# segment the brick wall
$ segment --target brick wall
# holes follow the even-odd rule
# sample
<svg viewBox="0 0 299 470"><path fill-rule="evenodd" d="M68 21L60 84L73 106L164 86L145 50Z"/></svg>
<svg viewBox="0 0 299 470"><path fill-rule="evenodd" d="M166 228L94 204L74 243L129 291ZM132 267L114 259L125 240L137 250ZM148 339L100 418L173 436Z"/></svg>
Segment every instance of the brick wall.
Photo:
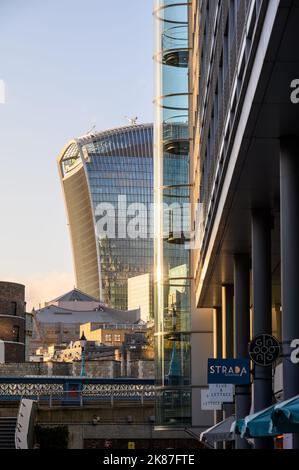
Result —
<svg viewBox="0 0 299 470"><path fill-rule="evenodd" d="M120 377L120 363L116 361L112 360L101 360L97 361L85 361L85 367L87 375L93 377L98 377L115 378ZM81 366L81 362L73 362L72 365L72 375L80 375Z"/></svg>
<svg viewBox="0 0 299 470"><path fill-rule="evenodd" d="M141 361L138 361L138 378L149 378L154 379L155 377L155 365L154 361L150 360L144 361L139 360Z"/></svg>
<svg viewBox="0 0 299 470"><path fill-rule="evenodd" d="M81 362L68 363L52 362L43 363L27 362L23 363L14 363L0 364L0 376L11 376L22 377L27 375L68 376L80 376ZM91 377L114 378L121 377L121 365L119 361L111 360L100 360L96 361L85 361L85 367L87 375ZM154 361L132 361L130 364L131 374L127 373L127 377L140 378L154 378Z"/></svg>
<svg viewBox="0 0 299 470"><path fill-rule="evenodd" d="M19 284L0 281L0 340L5 341L5 362L23 362L25 359L25 306L24 300L25 292L25 287Z"/></svg>
<svg viewBox="0 0 299 470"><path fill-rule="evenodd" d="M11 301L11 300L22 303L24 309L25 286L20 284L0 281L0 299L4 301Z"/></svg>

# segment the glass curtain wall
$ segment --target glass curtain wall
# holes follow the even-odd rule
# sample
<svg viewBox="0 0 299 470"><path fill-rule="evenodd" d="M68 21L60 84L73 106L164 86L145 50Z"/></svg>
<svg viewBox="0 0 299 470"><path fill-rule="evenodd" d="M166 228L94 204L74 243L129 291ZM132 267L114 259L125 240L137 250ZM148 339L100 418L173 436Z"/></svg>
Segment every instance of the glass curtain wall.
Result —
<svg viewBox="0 0 299 470"><path fill-rule="evenodd" d="M124 310L128 309L128 279L145 274L150 274L152 293L153 249L152 216L153 192L153 124L142 124L123 127L84 136L72 141L59 159L60 176L62 180L71 231L77 282L77 287L90 295L97 296L112 308ZM109 226L111 229L109 234L106 233ZM105 219L105 224L98 223Z"/></svg>
<svg viewBox="0 0 299 470"><path fill-rule="evenodd" d="M157 427L179 427L188 425L191 421L190 324L191 317L190 304L190 255L187 245L190 232L190 211L189 207L190 197L189 170L188 94L188 13L189 3L175 0L156 0L154 9L156 44L155 58L156 78L154 157L155 207L155 296L156 352L156 377L157 381L156 422Z"/></svg>
<svg viewBox="0 0 299 470"><path fill-rule="evenodd" d="M128 309L128 300L127 295L129 278L143 274L152 272L153 252L153 245L148 225L150 209L152 202L153 170L152 147L153 132L152 125L143 125L114 131L109 134L104 132L91 142L82 147L83 153L88 156L86 168L96 223L99 218L96 214L96 209L100 203L110 203L113 210L106 215L116 221L115 238L102 237L98 233L99 253L99 268L101 276L103 299L109 306L124 310ZM130 238L128 234L120 235L119 223L126 215L126 211L134 204L138 204L138 214L139 220L145 232L143 238ZM119 196L126 197L127 208L118 207L118 200Z"/></svg>

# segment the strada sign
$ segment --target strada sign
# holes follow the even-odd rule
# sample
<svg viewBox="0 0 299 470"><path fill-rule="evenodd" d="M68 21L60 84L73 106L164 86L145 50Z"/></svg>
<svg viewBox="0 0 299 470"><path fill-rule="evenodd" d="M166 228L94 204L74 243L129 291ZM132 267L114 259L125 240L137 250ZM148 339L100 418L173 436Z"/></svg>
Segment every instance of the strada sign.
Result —
<svg viewBox="0 0 299 470"><path fill-rule="evenodd" d="M250 384L250 360L243 358L241 359L208 359L208 384L226 384L245 385Z"/></svg>

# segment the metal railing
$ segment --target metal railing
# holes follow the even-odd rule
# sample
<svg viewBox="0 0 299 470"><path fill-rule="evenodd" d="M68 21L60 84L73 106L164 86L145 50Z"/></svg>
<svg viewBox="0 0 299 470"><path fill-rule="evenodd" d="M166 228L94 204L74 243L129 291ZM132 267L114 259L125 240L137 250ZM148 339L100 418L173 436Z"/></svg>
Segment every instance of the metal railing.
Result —
<svg viewBox="0 0 299 470"><path fill-rule="evenodd" d="M37 404L48 406L51 408L57 406L78 406L82 407L85 405L89 405L97 403L108 403L113 407L115 402L128 401L141 404L142 405L146 402L152 402L155 398L155 390L143 389L137 392L125 391L120 392L114 390L106 394L104 393L96 394L98 393L90 393L86 391L65 391L60 394L55 393L51 393L48 395L39 395L37 398Z"/></svg>
<svg viewBox="0 0 299 470"><path fill-rule="evenodd" d="M111 406L116 401L135 401L143 404L146 401L153 401L155 398L155 389L154 380L142 379L105 379L74 377L53 377L38 376L34 377L0 377L0 401L4 400L17 401L26 398L51 406L59 405L67 405L82 406L85 404L93 402L110 402Z"/></svg>

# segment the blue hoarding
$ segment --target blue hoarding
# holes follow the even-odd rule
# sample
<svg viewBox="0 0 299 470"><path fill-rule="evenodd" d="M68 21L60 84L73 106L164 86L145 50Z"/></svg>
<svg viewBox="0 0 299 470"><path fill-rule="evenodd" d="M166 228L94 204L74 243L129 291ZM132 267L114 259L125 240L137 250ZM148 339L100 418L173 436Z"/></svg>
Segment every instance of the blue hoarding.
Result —
<svg viewBox="0 0 299 470"><path fill-rule="evenodd" d="M241 359L208 359L208 384L218 384L216 383L226 384L245 385L250 384L250 360L243 358Z"/></svg>

